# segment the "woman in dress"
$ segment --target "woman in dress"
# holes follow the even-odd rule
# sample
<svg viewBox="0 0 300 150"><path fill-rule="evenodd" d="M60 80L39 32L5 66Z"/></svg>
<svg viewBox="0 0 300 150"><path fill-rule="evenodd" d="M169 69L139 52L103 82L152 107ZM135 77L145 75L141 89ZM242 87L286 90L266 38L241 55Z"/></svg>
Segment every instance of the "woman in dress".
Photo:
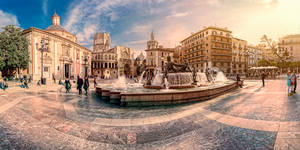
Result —
<svg viewBox="0 0 300 150"><path fill-rule="evenodd" d="M288 95L289 96L291 96L291 92L290 94L291 90L291 85L292 81L291 74L289 71L287 74L286 80L287 79Z"/></svg>

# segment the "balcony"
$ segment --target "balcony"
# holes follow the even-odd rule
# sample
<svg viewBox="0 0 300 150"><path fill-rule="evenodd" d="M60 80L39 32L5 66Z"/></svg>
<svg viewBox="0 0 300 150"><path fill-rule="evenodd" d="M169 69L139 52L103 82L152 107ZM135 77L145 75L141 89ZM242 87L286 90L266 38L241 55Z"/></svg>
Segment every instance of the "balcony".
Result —
<svg viewBox="0 0 300 150"><path fill-rule="evenodd" d="M210 47L213 49L219 49L228 50L232 50L232 48L231 47L227 48L218 47L214 46Z"/></svg>
<svg viewBox="0 0 300 150"><path fill-rule="evenodd" d="M204 57L204 55L197 55L199 56L187 57L185 58L189 60L192 59Z"/></svg>
<svg viewBox="0 0 300 150"><path fill-rule="evenodd" d="M231 44L231 41L227 42L229 41L224 41L216 40L212 39L212 42L220 43L225 44Z"/></svg>
<svg viewBox="0 0 300 150"><path fill-rule="evenodd" d="M225 54L227 53L213 53L210 55L215 56L232 56L232 54L230 53Z"/></svg>

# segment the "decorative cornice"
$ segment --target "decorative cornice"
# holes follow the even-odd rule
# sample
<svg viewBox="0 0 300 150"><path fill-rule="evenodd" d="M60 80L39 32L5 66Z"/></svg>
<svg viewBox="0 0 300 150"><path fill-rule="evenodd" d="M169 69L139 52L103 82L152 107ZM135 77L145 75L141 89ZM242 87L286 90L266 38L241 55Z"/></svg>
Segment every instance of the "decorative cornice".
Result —
<svg viewBox="0 0 300 150"><path fill-rule="evenodd" d="M71 44L77 45L76 46L84 49L90 52L92 52L91 50L87 48L82 46L79 44L72 41L68 39L52 33L48 32L47 31L32 27L24 30L23 29L23 33L21 34L25 35L23 34L27 34L31 32L37 32L51 36L68 42Z"/></svg>

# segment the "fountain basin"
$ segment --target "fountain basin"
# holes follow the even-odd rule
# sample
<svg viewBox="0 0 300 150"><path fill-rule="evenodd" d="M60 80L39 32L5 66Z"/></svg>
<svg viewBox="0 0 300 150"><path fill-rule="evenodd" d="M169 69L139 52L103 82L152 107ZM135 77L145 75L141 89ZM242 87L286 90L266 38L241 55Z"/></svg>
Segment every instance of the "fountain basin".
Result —
<svg viewBox="0 0 300 150"><path fill-rule="evenodd" d="M121 96L121 92L114 91L110 91L110 103L115 104L120 104Z"/></svg>
<svg viewBox="0 0 300 150"><path fill-rule="evenodd" d="M102 94L101 96L103 100L110 101L110 90L104 89L101 90ZM96 89L96 91L97 91L97 90Z"/></svg>
<svg viewBox="0 0 300 150"><path fill-rule="evenodd" d="M198 101L207 100L213 98L231 91L237 88L237 83L234 81L228 81L221 84L208 86L204 87L200 87L181 89L173 89L167 90L163 89L158 91L155 86L154 89L143 89L143 87L134 89L129 89L122 91L116 91L121 93L120 94L116 93L116 99L111 102L117 104L119 103L122 106L146 106L161 105L165 105L185 103ZM102 97L110 100L112 98L112 93L117 92L112 88L109 90L105 89L104 91L102 87L96 87L98 88L102 88ZM109 96L107 96L107 91L113 91L109 92ZM117 99L120 98L120 101Z"/></svg>
<svg viewBox="0 0 300 150"><path fill-rule="evenodd" d="M169 89L182 89L191 88L195 88L195 86L193 85L173 85L169 86ZM151 85L145 85L142 87L150 89L165 89L167 88L163 86Z"/></svg>

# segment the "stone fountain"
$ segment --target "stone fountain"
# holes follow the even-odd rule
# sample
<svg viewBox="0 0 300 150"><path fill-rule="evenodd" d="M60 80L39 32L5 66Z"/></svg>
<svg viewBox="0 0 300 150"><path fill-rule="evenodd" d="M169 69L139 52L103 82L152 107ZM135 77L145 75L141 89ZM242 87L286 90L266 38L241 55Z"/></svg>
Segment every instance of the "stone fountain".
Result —
<svg viewBox="0 0 300 150"><path fill-rule="evenodd" d="M121 77L117 80L111 82L114 84L102 84L96 87L96 91L102 99L114 104L117 104L123 106L138 106L161 105L165 105L183 103L195 101L205 100L221 95L238 87L235 81L228 80L225 76L221 71L217 72L215 69L209 70L204 73L200 72L197 72L195 68L191 68L188 63L182 64L177 64L171 61L171 57L168 57L168 61L164 67L162 72L158 72L154 74L150 71L146 69L141 73L140 81L137 83L129 83L125 77Z"/></svg>

